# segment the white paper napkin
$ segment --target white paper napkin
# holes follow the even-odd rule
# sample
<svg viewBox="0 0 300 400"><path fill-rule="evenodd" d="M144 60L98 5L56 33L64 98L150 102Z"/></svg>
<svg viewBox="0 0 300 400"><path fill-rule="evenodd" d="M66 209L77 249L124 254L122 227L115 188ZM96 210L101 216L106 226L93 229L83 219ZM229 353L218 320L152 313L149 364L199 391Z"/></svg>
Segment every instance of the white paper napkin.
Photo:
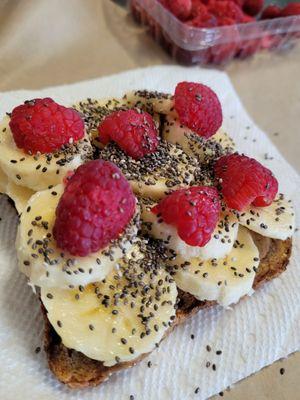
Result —
<svg viewBox="0 0 300 400"><path fill-rule="evenodd" d="M39 304L23 276L18 272L14 247L17 222L15 211L4 196L0 197L0 294L0 398L4 400L30 399L35 400L59 399L64 400L128 400L131 394L138 400L173 400L204 399L216 393L281 358L300 349L300 263L299 235L295 235L292 258L287 272L259 290L250 298L244 299L230 310L224 310L219 307L202 311L183 326L177 328L150 357L134 368L117 374L100 387L81 391L71 390L56 381L48 369L44 353L35 354L35 348L42 345L42 331L43 327ZM280 190L288 194L293 200L299 218L300 206L299 196L300 178L290 165L286 162L263 132L254 124L245 111L226 74L218 71L176 67L156 67L128 72L113 76L66 86L53 87L37 91L14 91L0 94L0 117L26 99L49 96L64 104L71 104L86 97L97 98L112 96L120 96L129 90L146 88L169 92L173 92L177 82L185 80L202 82L212 87L220 97L224 113L224 125L237 143L239 150L256 157L274 172L280 183ZM216 371L205 367L208 361L216 366ZM265 153L275 158L271 160L264 160ZM152 363L152 368L146 367L149 359ZM210 353L206 349L207 344L213 349ZM216 355L216 350L222 350L222 355ZM194 392L198 386L199 390L197 397Z"/></svg>

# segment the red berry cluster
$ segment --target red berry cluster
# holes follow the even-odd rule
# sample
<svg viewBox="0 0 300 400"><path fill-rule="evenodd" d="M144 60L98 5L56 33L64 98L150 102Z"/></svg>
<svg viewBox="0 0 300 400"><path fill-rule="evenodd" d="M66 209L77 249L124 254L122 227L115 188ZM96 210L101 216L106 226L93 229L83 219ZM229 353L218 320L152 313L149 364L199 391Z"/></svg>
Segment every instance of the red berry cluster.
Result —
<svg viewBox="0 0 300 400"><path fill-rule="evenodd" d="M278 182L270 170L254 159L246 156L235 153L221 157L215 164L215 174L224 199L228 207L236 210L241 211L251 204L258 207L266 207L272 203L278 191Z"/></svg>
<svg viewBox="0 0 300 400"><path fill-rule="evenodd" d="M130 185L119 169L116 165L107 161L99 160L94 160L80 166L68 180L63 194L59 201L56 211L56 219L53 231L54 238L57 242L58 247L66 251L75 256L86 256L91 253L96 252L106 247L122 233L131 219L134 213L136 201Z"/></svg>
<svg viewBox="0 0 300 400"><path fill-rule="evenodd" d="M289 3L286 7L281 8L276 5L271 5L264 7L264 0L159 0L162 5L175 15L179 19L186 24L193 27L202 28L213 28L221 26L232 26L237 24L241 24L254 22L258 19L269 19L296 15L300 15L300 2ZM249 27L248 36L251 35L251 39L247 39L243 40L240 36L238 31L233 29L223 33L223 43L208 49L203 56L203 62L225 63L235 56L242 58L252 55L259 49L272 48L278 44L280 37L263 34L260 27L254 25Z"/></svg>
<svg viewBox="0 0 300 400"><path fill-rule="evenodd" d="M208 243L219 219L220 207L219 195L217 189L213 187L199 186L191 186L193 187L176 190L161 200L156 206L152 208L152 212L162 219L165 223L170 224L176 227L179 237L188 244L192 246L203 246Z"/></svg>
<svg viewBox="0 0 300 400"><path fill-rule="evenodd" d="M159 143L158 132L153 119L151 115L146 112L142 112L139 110L130 109L128 110L115 111L107 116L98 127L100 142L106 144L110 141L114 141L126 154L135 159L139 159L148 154L155 152Z"/></svg>
<svg viewBox="0 0 300 400"><path fill-rule="evenodd" d="M26 102L13 109L9 125L15 142L17 146L29 154L44 153L51 153L59 150L62 146L74 143L84 136L84 121L76 110L71 108L67 108L57 103L50 98L34 99Z"/></svg>
<svg viewBox="0 0 300 400"><path fill-rule="evenodd" d="M223 118L221 104L215 92L207 86L200 83L186 82L181 82L176 86L175 95L175 109L179 116L180 122L201 136L208 138L216 133L219 128L221 127Z"/></svg>
<svg viewBox="0 0 300 400"><path fill-rule="evenodd" d="M231 25L238 23L245 23L254 21L253 17L257 16L263 10L261 17L263 19L300 15L300 2L294 2L290 3L283 8L272 4L264 8L264 0L159 0L161 4L174 14L177 18L192 26L209 28L218 26Z"/></svg>

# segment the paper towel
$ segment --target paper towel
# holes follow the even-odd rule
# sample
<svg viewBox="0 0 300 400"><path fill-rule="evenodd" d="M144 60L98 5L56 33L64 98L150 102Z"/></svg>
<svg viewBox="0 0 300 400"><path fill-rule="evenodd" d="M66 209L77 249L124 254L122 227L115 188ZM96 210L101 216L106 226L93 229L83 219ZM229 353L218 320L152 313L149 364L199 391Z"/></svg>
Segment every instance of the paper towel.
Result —
<svg viewBox="0 0 300 400"><path fill-rule="evenodd" d="M224 310L218 307L202 311L182 326L178 327L150 356L136 367L116 374L110 380L99 387L82 391L71 390L56 381L48 369L44 352L35 353L35 348L42 345L42 333L43 325L38 301L33 294L24 277L18 272L14 247L17 219L14 209L4 196L0 197L0 294L0 398L4 400L17 400L21 399L42 400L54 399L67 400L127 400L132 393L136 400L166 400L205 399L280 358L300 349L300 254L298 233L294 237L293 255L287 272L259 290L251 297L244 299L230 310ZM226 74L218 71L176 67L156 67L127 72L117 75L71 85L48 88L37 91L14 91L0 94L0 117L26 99L49 96L64 104L71 104L86 97L97 98L120 96L129 90L145 88L173 93L176 83L183 80L198 81L209 85L216 91L222 103L224 115L224 125L236 142L239 150L256 157L274 172L280 183L280 190L292 197L298 217L300 214L299 196L300 178L290 165L286 162L263 132L254 124L243 108ZM205 366L208 361L216 364L216 372ZM266 152L275 159L264 160ZM153 363L151 368L146 367L149 359ZM210 353L206 349L207 344L213 349ZM216 350L222 350L222 355L216 355ZM200 387L196 397L194 390ZM192 341L191 334L195 337Z"/></svg>

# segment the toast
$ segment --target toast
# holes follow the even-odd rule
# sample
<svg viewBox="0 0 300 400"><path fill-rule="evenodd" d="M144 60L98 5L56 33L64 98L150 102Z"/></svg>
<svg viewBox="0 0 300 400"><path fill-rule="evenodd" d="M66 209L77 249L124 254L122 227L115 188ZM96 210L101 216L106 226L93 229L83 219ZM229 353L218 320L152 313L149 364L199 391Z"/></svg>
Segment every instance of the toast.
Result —
<svg viewBox="0 0 300 400"><path fill-rule="evenodd" d="M42 305L45 323L44 345L48 360L49 367L58 380L72 388L83 388L96 386L109 379L112 374L116 372L134 366L149 354L144 354L132 361L117 364L111 367L105 367L102 362L90 359L83 354L72 349L65 347L60 338L51 325L48 320L46 311ZM283 240L285 241L266 238L256 233L250 232L259 250L261 261L254 281L253 288L256 289L265 283L280 275L285 270L290 258L292 246L292 239ZM176 326L182 323L188 318L202 309L213 306L217 302L209 301L200 301L190 294L179 290L178 297L178 308L176 312L176 318L171 328L167 331L165 336L171 332Z"/></svg>

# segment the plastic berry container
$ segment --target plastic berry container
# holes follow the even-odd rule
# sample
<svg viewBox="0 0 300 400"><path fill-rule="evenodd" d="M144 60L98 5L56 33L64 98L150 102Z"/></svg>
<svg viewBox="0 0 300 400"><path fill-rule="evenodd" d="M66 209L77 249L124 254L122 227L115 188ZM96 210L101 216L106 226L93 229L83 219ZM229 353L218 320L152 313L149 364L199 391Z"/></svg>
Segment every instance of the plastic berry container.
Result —
<svg viewBox="0 0 300 400"><path fill-rule="evenodd" d="M294 47L300 36L300 16L283 17L240 24L211 28L198 28L187 25L179 20L156 0L130 0L130 8L133 16L136 21L141 24L147 26L150 33L157 42L165 48L170 55L180 63L189 65L200 64L211 64L218 65L227 63L234 58L245 58L250 56L259 51L267 50L278 51L282 51Z"/></svg>

